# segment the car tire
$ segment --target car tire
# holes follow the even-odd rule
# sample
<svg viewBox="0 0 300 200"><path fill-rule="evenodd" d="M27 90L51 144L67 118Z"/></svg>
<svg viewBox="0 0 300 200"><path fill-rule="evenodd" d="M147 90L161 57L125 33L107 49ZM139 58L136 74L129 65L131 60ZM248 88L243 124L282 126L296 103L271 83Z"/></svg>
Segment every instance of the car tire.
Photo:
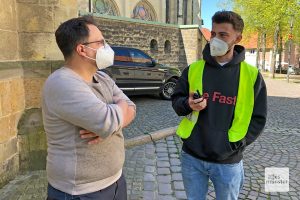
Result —
<svg viewBox="0 0 300 200"><path fill-rule="evenodd" d="M161 98L167 100L171 100L171 95L174 93L176 85L177 80L174 78L169 79L167 82L165 82L161 88L160 94Z"/></svg>

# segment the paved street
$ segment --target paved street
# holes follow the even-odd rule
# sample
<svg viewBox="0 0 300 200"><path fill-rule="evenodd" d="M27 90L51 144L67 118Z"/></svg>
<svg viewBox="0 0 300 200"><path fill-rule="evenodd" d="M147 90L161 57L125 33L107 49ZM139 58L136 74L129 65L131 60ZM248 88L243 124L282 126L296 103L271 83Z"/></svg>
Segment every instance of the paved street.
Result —
<svg viewBox="0 0 300 200"><path fill-rule="evenodd" d="M300 121L300 84L296 84L292 83L288 84L284 81L266 79L269 97L268 100L269 111L267 125L266 129L256 142L248 147L244 155L245 179L244 187L240 195L240 199L300 199ZM174 199L186 199L182 180L179 156L181 145L180 139L175 136L171 136L156 142L136 147L126 150L126 161L124 169L128 185L128 200L143 199L159 199L163 200ZM163 101L158 98L149 96L151 97L132 97L133 101L137 104L137 117L133 124L127 128L124 132L126 138L131 138L135 136L177 125L180 119L176 116L172 109L169 101ZM19 176L9 184L0 190L0 199L10 200L23 200L44 199L47 181L45 177L45 171L38 171ZM290 179L289 192L285 193L268 193L264 192L264 171L265 167L289 167ZM214 199L213 187L210 183L208 199Z"/></svg>

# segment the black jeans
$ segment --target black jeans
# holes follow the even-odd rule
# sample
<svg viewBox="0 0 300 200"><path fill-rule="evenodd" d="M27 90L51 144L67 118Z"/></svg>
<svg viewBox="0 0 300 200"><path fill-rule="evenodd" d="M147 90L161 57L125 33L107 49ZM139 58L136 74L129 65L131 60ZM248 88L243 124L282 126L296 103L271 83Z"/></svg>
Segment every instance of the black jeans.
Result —
<svg viewBox="0 0 300 200"><path fill-rule="evenodd" d="M127 200L127 192L126 181L123 174L122 175L115 183L108 187L104 189L91 193L79 195L71 195L54 188L49 184L48 185L48 195L47 200Z"/></svg>

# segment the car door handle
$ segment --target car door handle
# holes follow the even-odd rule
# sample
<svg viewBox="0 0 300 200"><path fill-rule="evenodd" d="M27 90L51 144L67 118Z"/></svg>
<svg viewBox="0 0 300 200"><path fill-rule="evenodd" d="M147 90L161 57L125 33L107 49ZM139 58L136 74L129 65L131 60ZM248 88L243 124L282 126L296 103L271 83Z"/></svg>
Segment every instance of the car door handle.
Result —
<svg viewBox="0 0 300 200"><path fill-rule="evenodd" d="M129 72L123 72L124 75L129 75Z"/></svg>

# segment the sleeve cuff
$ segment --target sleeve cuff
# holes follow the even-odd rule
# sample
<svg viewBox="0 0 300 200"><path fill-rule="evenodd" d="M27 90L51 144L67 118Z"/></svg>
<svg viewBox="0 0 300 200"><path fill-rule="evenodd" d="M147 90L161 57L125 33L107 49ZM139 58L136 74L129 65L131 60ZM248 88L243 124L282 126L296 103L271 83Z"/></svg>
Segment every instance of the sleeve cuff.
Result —
<svg viewBox="0 0 300 200"><path fill-rule="evenodd" d="M189 105L188 100L188 98L186 98L186 100L184 101L184 105L185 109L189 112L187 113L191 113L193 111Z"/></svg>
<svg viewBox="0 0 300 200"><path fill-rule="evenodd" d="M119 122L119 128L118 126L117 130L123 127L124 122L123 115L124 117L122 109L116 104L111 104L111 106L115 108L117 117Z"/></svg>

